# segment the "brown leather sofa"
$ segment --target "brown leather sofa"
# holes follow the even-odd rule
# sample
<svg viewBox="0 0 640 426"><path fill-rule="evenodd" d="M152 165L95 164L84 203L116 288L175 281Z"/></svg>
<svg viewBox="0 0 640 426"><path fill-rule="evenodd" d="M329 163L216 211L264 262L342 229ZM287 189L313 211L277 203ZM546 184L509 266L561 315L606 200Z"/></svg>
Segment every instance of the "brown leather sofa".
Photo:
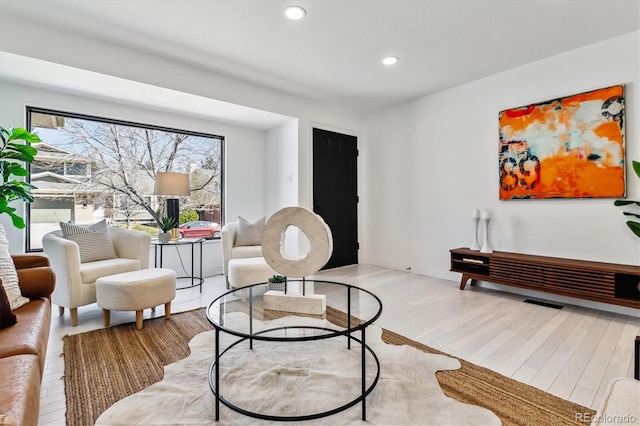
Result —
<svg viewBox="0 0 640 426"><path fill-rule="evenodd" d="M40 255L12 255L17 270L22 295L31 299L29 303L13 311L17 318L16 324L0 330L0 416L5 415L15 420L18 425L37 425L39 416L40 388L43 375L51 320L51 295L55 286L55 275L49 264L48 258Z"/></svg>

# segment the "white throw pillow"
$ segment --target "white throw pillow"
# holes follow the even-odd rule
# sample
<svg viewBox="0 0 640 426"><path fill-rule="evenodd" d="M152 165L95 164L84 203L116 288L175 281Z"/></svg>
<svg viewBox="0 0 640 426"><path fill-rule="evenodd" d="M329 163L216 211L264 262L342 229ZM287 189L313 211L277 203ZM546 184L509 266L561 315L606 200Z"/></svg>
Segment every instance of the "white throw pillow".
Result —
<svg viewBox="0 0 640 426"><path fill-rule="evenodd" d="M63 237L77 243L79 248L80 256L82 263L108 259L113 259L117 257L105 219L90 226L81 226L64 222L60 222Z"/></svg>
<svg viewBox="0 0 640 426"><path fill-rule="evenodd" d="M4 227L0 224L0 277L8 299L12 311L22 306L30 301L28 298L22 296L18 282L18 278L14 262L9 253L9 246Z"/></svg>
<svg viewBox="0 0 640 426"><path fill-rule="evenodd" d="M254 221L249 221L238 215L238 221L235 245L238 246L248 246L261 245L263 231L265 224L265 217L263 217Z"/></svg>

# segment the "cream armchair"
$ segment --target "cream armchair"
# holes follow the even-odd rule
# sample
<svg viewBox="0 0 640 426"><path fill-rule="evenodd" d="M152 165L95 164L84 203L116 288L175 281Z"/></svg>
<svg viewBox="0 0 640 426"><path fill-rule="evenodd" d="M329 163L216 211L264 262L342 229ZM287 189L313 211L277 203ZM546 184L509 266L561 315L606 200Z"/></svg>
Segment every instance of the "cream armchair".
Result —
<svg viewBox="0 0 640 426"><path fill-rule="evenodd" d="M148 268L150 255L150 236L138 232L109 227L109 232L116 254L118 258L81 263L80 254L78 244L63 237L61 231L54 231L47 234L43 237L43 247L45 254L49 257L52 267L56 274L56 287L52 295L52 302L59 306L60 315L64 315L64 308L69 308L71 315L71 326L76 326L78 322L77 307L87 305L96 302L96 290L95 283L98 278L115 274Z"/></svg>
<svg viewBox="0 0 640 426"><path fill-rule="evenodd" d="M244 246L239 246L235 245L237 232L238 222L232 222L224 225L221 230L221 236L223 256L223 275L225 276L226 288L230 288L229 277L229 262L231 259L246 258L262 257L262 245Z"/></svg>

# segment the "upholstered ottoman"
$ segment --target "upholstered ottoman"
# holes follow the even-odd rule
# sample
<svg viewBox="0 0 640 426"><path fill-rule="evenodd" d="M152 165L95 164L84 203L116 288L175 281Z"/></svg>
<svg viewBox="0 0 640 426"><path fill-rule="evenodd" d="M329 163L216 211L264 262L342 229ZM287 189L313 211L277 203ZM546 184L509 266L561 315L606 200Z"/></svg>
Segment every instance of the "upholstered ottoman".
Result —
<svg viewBox="0 0 640 426"><path fill-rule="evenodd" d="M157 305L165 304L165 318L170 318L171 302L175 297L176 291L176 274L172 269L156 268L151 268L102 277L96 281L96 293L97 305L103 309L104 326L110 326L110 311L136 311L136 329L142 329L143 310L147 308L155 309Z"/></svg>
<svg viewBox="0 0 640 426"><path fill-rule="evenodd" d="M270 277L277 273L267 264L263 257L252 257L248 258L230 259L228 266L228 277L231 288L241 289L246 286L261 283L267 282ZM243 301L245 301L245 293L243 289L241 295Z"/></svg>

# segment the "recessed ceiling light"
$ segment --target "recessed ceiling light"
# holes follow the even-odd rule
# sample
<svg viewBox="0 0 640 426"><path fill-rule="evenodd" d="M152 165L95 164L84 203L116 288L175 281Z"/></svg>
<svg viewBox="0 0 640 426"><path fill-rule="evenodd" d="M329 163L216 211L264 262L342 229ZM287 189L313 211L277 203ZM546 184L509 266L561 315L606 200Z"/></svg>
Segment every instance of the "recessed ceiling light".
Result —
<svg viewBox="0 0 640 426"><path fill-rule="evenodd" d="M288 6L285 11L285 15L291 20L297 20L302 19L306 14L306 10L299 6Z"/></svg>
<svg viewBox="0 0 640 426"><path fill-rule="evenodd" d="M382 61L383 64L388 65L392 65L396 64L399 60L399 58L394 56L391 56L384 58Z"/></svg>

